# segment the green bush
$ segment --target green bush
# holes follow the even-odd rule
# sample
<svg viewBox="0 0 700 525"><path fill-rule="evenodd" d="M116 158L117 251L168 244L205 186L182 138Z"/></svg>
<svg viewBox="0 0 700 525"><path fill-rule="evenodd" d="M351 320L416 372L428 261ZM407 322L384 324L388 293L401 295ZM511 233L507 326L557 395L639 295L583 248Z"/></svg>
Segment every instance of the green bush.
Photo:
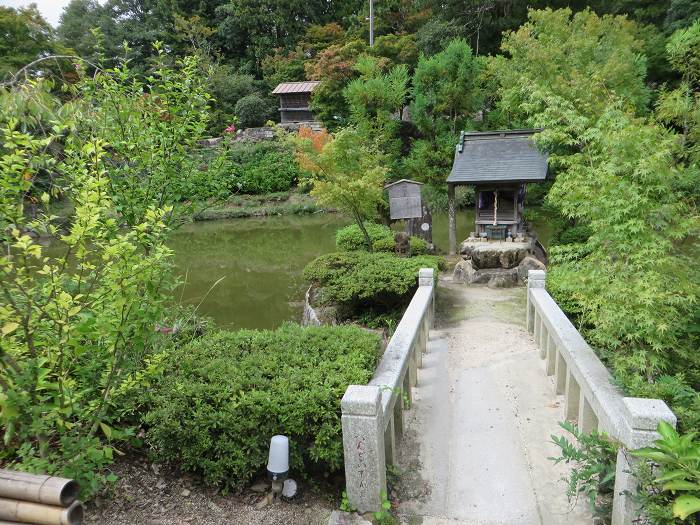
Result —
<svg viewBox="0 0 700 525"><path fill-rule="evenodd" d="M576 225L569 225L560 230L552 237L551 244L556 245L581 244L586 242L593 232L588 224L578 224Z"/></svg>
<svg viewBox="0 0 700 525"><path fill-rule="evenodd" d="M275 116L276 111L275 102L270 99L264 98L257 93L252 93L241 98L237 101L234 107L235 114L239 119L242 128L262 126L266 121Z"/></svg>
<svg viewBox="0 0 700 525"><path fill-rule="evenodd" d="M320 327L306 328L289 323L276 330L243 330L235 332L224 331L205 336L172 352L162 381L154 386L147 399L149 409L143 420L148 427L147 440L160 460L174 462L183 470L200 472L208 482L230 488L241 488L265 467L270 438L277 433L289 436L291 467L297 473L320 469L335 471L343 466L343 452L340 416L340 400L349 384L365 384L372 376L378 357L379 340L377 336L355 327Z"/></svg>
<svg viewBox="0 0 700 525"><path fill-rule="evenodd" d="M409 241L411 255L415 256L418 255L422 255L427 254L429 250L429 246L427 242L423 239L418 237L412 236Z"/></svg>
<svg viewBox="0 0 700 525"><path fill-rule="evenodd" d="M352 224L338 230L336 234L336 245L337 249L342 251L367 250L366 241L364 235L357 224ZM391 251L393 251L394 235L390 228L384 225L369 222L365 222L365 227L372 243L373 249L376 249L374 244L378 243L379 251L389 251L386 248L390 242L392 246Z"/></svg>
<svg viewBox="0 0 700 525"><path fill-rule="evenodd" d="M438 271L440 264L438 257L424 256L405 258L386 253L354 251L356 252L340 252L323 255L309 263L303 272L306 279L316 284L321 288L318 300L323 304L339 304L356 311L376 306L390 309L407 304L417 286L417 276L419 268L430 267Z"/></svg>
<svg viewBox="0 0 700 525"><path fill-rule="evenodd" d="M385 237L375 240L372 244L373 251L378 252L383 252L394 253L396 250L396 243L393 237L385 238Z"/></svg>
<svg viewBox="0 0 700 525"><path fill-rule="evenodd" d="M298 181L302 174L292 152L286 148L274 142L244 143L234 145L229 155L234 175L233 183L234 189L244 193L255 194L274 192L287 191Z"/></svg>

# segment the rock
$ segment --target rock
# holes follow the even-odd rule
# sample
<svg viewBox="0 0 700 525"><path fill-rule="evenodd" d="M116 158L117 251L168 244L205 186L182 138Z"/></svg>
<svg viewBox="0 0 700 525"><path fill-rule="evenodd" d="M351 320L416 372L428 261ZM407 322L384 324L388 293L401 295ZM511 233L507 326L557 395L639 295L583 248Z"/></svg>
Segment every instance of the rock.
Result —
<svg viewBox="0 0 700 525"><path fill-rule="evenodd" d="M264 508L269 505L272 501L274 497L272 493L270 493L265 496L259 500L255 507L258 511Z"/></svg>
<svg viewBox="0 0 700 525"><path fill-rule="evenodd" d="M187 489L183 489L180 494L183 497L189 497L191 493L191 491Z"/></svg>
<svg viewBox="0 0 700 525"><path fill-rule="evenodd" d="M517 285L517 274L512 272L511 272L500 275L497 275L491 278L488 282L487 286L490 288L503 288L512 287Z"/></svg>
<svg viewBox="0 0 700 525"><path fill-rule="evenodd" d="M502 282L504 286L508 283L507 286L515 286L517 283L517 269L488 268L486 269L476 270L469 282L469 284L487 284L493 280L491 279L500 278L493 283Z"/></svg>
<svg viewBox="0 0 700 525"><path fill-rule="evenodd" d="M369 520L355 513L349 513L341 511L333 511L328 521L328 525L371 525L371 513Z"/></svg>
<svg viewBox="0 0 700 525"><path fill-rule="evenodd" d="M250 490L256 493L263 493L267 491L270 487L269 483L265 481L260 481L250 486Z"/></svg>
<svg viewBox="0 0 700 525"><path fill-rule="evenodd" d="M310 326L333 325L338 324L339 313L337 307L331 305L329 306L321 305L320 297L322 294L322 290L312 285L306 292L303 313L301 322L302 326Z"/></svg>
<svg viewBox="0 0 700 525"><path fill-rule="evenodd" d="M526 256L520 263L517 268L518 276L521 282L525 283L527 281L528 271L531 270L545 270L546 268L544 264L533 256Z"/></svg>
<svg viewBox="0 0 700 525"><path fill-rule="evenodd" d="M408 254L410 249L410 237L407 233L403 232L397 232L394 236L395 246L396 252L400 254Z"/></svg>
<svg viewBox="0 0 700 525"><path fill-rule="evenodd" d="M453 272L453 281L468 283L470 283L474 275L475 271L470 260L463 260L457 263Z"/></svg>
<svg viewBox="0 0 700 525"><path fill-rule="evenodd" d="M529 247L523 243L482 243L473 246L470 253L474 269L503 268L508 269L516 267L522 259L529 255Z"/></svg>
<svg viewBox="0 0 700 525"><path fill-rule="evenodd" d="M298 487L296 482L292 479L286 479L284 482L282 492L282 497L289 499L294 498L297 494Z"/></svg>

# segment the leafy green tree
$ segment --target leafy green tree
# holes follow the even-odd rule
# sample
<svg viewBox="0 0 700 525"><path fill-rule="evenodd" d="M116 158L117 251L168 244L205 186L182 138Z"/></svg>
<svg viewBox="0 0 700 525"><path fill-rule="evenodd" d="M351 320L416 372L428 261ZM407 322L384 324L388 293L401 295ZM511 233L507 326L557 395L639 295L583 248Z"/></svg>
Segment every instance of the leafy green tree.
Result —
<svg viewBox="0 0 700 525"><path fill-rule="evenodd" d="M454 20L443 20L439 18L431 18L416 32L416 45L420 53L430 56L443 50L450 42L464 34L464 28Z"/></svg>
<svg viewBox="0 0 700 525"><path fill-rule="evenodd" d="M667 12L664 26L667 32L671 33L679 29L685 28L691 25L700 18L700 1L696 0L672 0Z"/></svg>
<svg viewBox="0 0 700 525"><path fill-rule="evenodd" d="M365 136L365 140L375 143L381 152L385 154L390 165L395 168L399 160L401 144L398 134L401 124L401 116L408 92L408 71L405 65L395 66L386 72L382 71L379 60L369 56L361 56L355 66L361 77L348 83L343 93L350 109L350 120L357 128L358 132Z"/></svg>
<svg viewBox="0 0 700 525"><path fill-rule="evenodd" d="M0 457L10 468L61 475L79 480L84 497L93 494L105 479L100 470L112 461L114 442L133 434L126 422L131 405L126 401L148 376L149 367L165 356L148 358L154 326L164 312L164 295L171 287L171 252L166 246L168 208L159 208L152 200L137 223L122 229L109 189L108 173L111 168L106 141L97 135L84 140L75 132L75 115L54 122L47 135L32 136L17 129L17 121L0 110L2 149L0 153L0 222L4 243L8 248L0 258L0 332L0 414L4 444ZM25 199L39 171L47 169L60 172L75 210L73 219L60 232L46 212L32 220L25 212ZM42 232L60 239L60 246L50 250L29 233ZM51 154L50 145L61 140L65 146L58 159ZM43 206L49 205L50 195L45 192L40 200Z"/></svg>
<svg viewBox="0 0 700 525"><path fill-rule="evenodd" d="M0 6L0 33L2 37L0 41L0 81L5 79L33 61L45 55L53 55L64 50L55 42L54 31L45 19L41 16L35 4L31 4L27 7L15 9L13 8Z"/></svg>
<svg viewBox="0 0 700 525"><path fill-rule="evenodd" d="M474 128L473 118L482 107L484 98L482 83L483 64L481 60L473 56L468 43L462 39L456 39L449 44L446 49L430 57L422 56L416 68L413 78L413 101L410 107L411 117L422 137L414 141L410 155L406 160L405 165L412 177L426 182L443 183L451 165L452 153L459 131Z"/></svg>
<svg viewBox="0 0 700 525"><path fill-rule="evenodd" d="M414 101L411 107L412 118L423 134L433 136L447 128L454 134L468 125L483 105L482 76L483 66L482 61L473 56L469 44L463 39L452 40L445 50L431 57L422 57L413 75L413 95Z"/></svg>
<svg viewBox="0 0 700 525"><path fill-rule="evenodd" d="M225 49L232 55L243 55L254 62L257 68L272 49L280 48L292 49L300 39L310 25L323 23L332 20L334 11L339 4L318 0L230 0L216 10L221 19L218 27Z"/></svg>
<svg viewBox="0 0 700 525"><path fill-rule="evenodd" d="M111 18L107 9L95 0L71 0L61 15L57 31L57 35L64 44L74 50L78 56L89 59L93 62L110 60L119 55L121 42L117 42L114 35L116 31L116 21ZM98 51L98 47L102 47L102 51Z"/></svg>
<svg viewBox="0 0 700 525"><path fill-rule="evenodd" d="M315 59L306 63L305 68L307 78L321 81L320 85L314 90L311 101L311 107L315 115L323 122L325 126L332 130L346 122L349 116L349 109L343 95L343 90L347 83L358 76L355 65L359 56L365 53L368 48L367 42L360 40L353 40L344 44L334 44L319 53Z"/></svg>
<svg viewBox="0 0 700 525"><path fill-rule="evenodd" d="M173 207L167 221L171 225L187 219L206 199L224 196L227 192L227 182L221 174L224 168L225 149L221 148L205 162L200 154L198 142L205 136L209 118L210 95L206 92L206 79L201 73L199 59L192 56L177 62L177 69L170 69L162 60L144 80L124 62L117 68L105 71L80 85L83 103L81 126L75 131L85 138L97 135L109 143L112 166L108 173L110 191L115 206L124 222L131 226L141 223L153 202L159 205ZM159 44L155 44L159 58L165 54Z"/></svg>
<svg viewBox="0 0 700 525"><path fill-rule="evenodd" d="M242 98L237 101L235 107L235 113L243 127L251 127L262 126L268 120L275 117L275 105L269 99L265 99L256 93L253 93Z"/></svg>
<svg viewBox="0 0 700 525"><path fill-rule="evenodd" d="M301 167L311 173L312 189L311 194L316 197L321 205L340 209L352 217L362 232L369 250L372 250L372 243L364 222L377 216L378 208L384 205L383 187L386 177L387 169L382 166L382 157L378 150L365 140L365 136L353 127L346 127L340 131L327 141L319 141L302 135L295 140Z"/></svg>
<svg viewBox="0 0 700 525"><path fill-rule="evenodd" d="M667 46L667 53L671 67L681 75L680 85L674 90L662 90L657 103L657 115L660 120L676 127L682 135L687 154L697 163L700 159L700 20L687 28L676 31L671 37Z"/></svg>
<svg viewBox="0 0 700 525"><path fill-rule="evenodd" d="M601 17L588 10L574 14L568 9L555 10L530 11L527 23L516 31L505 35L501 48L508 55L496 57L490 65L500 84L498 106L502 123L510 127L526 124L528 115L541 113L556 100L567 103L572 111L585 118L599 116L613 98L622 100L624 104L639 112L643 111L649 99L648 89L644 84L646 62L641 54L643 43L636 38L636 25L622 17L606 16Z"/></svg>

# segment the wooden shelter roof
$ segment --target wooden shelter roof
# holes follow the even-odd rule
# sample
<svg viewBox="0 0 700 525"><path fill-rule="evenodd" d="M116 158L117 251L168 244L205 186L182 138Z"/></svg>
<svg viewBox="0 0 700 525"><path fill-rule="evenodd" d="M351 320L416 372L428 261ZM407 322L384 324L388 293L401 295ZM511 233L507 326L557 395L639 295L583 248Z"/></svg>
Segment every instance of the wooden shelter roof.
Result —
<svg viewBox="0 0 700 525"><path fill-rule="evenodd" d="M464 184L510 182L533 182L545 180L547 173L547 155L539 151L532 140L532 136L540 130L517 130L478 132L462 132L459 142L456 147L452 170L447 180L448 183Z"/></svg>
<svg viewBox="0 0 700 525"><path fill-rule="evenodd" d="M287 82L278 84L272 93L277 95L281 94L296 93L310 93L321 83L318 81L306 81L302 82Z"/></svg>

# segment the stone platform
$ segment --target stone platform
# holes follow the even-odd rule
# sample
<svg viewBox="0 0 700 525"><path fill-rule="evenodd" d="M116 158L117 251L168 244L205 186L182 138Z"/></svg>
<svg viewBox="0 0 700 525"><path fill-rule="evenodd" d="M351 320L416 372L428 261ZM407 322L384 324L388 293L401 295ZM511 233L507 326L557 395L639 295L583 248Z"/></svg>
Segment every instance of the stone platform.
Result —
<svg viewBox="0 0 700 525"><path fill-rule="evenodd" d="M470 238L461 243L460 252L464 260L457 264L454 271L454 279L469 284L487 284L492 288L498 288L515 286L520 282L525 282L528 270L533 269L544 269L545 265L534 256L534 240L528 239L521 241L488 241Z"/></svg>

